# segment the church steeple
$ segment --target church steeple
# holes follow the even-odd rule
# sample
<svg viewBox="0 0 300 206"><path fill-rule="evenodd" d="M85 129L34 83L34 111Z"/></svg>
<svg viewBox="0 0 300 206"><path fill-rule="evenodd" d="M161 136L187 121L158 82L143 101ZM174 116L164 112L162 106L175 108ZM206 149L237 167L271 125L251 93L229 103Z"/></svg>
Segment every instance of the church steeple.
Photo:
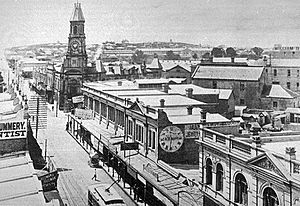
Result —
<svg viewBox="0 0 300 206"><path fill-rule="evenodd" d="M83 22L85 21L81 7L81 4L79 3L75 3L74 5L74 9L71 17L70 22L75 21L83 21Z"/></svg>

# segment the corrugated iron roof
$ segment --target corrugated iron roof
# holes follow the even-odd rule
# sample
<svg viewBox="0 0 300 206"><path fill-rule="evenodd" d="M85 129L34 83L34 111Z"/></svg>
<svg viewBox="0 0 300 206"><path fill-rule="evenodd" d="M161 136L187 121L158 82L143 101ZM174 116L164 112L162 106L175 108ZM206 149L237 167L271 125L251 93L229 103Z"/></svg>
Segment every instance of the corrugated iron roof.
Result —
<svg viewBox="0 0 300 206"><path fill-rule="evenodd" d="M263 71L264 71L264 67L260 67L236 66L205 66L199 65L193 75L194 80L195 79L212 79L229 80L233 80L252 81L258 81L262 75Z"/></svg>

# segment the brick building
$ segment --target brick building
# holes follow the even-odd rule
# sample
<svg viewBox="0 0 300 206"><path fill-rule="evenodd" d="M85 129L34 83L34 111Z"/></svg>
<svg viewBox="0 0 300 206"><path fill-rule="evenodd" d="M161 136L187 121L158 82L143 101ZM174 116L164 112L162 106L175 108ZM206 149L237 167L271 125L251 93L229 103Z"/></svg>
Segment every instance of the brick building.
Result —
<svg viewBox="0 0 300 206"><path fill-rule="evenodd" d="M199 65L196 69L192 76L192 80L193 84L206 88L219 89L232 89L235 100L235 105L244 105L250 108L259 108L261 105L260 97L263 90L264 86L268 84L268 81L265 68L261 66L259 67L253 66L231 66L233 65L225 66L218 66L213 64L211 65Z"/></svg>
<svg viewBox="0 0 300 206"><path fill-rule="evenodd" d="M99 83L85 83L82 89L84 96L86 111L92 111L93 115L86 120L78 118L75 110L75 116L69 115L70 126L69 131L71 135L91 153L98 152L105 163L114 169L132 186L136 182L141 185L146 185L146 193L153 202L157 197L161 203L151 205L186 205L186 203L180 203L182 199L181 193L185 192L194 202L188 204L200 204L203 200L202 192L195 186L191 187L186 184L188 178L184 172L180 172L175 167L179 165L185 168L198 168L199 155L196 141L199 137L199 128L203 122L206 122L206 127L218 131L237 134L239 125L218 114L207 113L203 110L208 104L177 94L170 94L151 89L139 89L132 81L107 81ZM124 151L124 145L131 145L131 151ZM198 190L197 194L191 191Z"/></svg>
<svg viewBox="0 0 300 206"><path fill-rule="evenodd" d="M299 155L295 155L295 148L289 147L287 141L295 141L292 145L299 145L299 141L294 140L290 137L286 136L281 138L275 137L271 138L277 143L268 143L266 140L256 136L248 143L231 135L226 135L207 129L203 129L199 140L200 152L199 168L200 178L199 182L203 182L202 187L203 191L208 195L214 197L218 205L249 205L254 206L299 205L300 193L299 171L300 161L297 159Z"/></svg>

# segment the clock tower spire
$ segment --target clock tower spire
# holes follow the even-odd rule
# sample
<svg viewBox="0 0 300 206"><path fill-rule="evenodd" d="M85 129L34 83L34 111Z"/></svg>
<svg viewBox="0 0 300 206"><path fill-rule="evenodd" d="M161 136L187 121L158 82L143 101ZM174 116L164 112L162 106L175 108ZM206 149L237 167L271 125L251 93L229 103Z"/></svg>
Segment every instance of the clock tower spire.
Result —
<svg viewBox="0 0 300 206"><path fill-rule="evenodd" d="M78 2L74 4L74 7L70 21L70 30L68 40L68 46L66 55L63 63L62 70L63 75L62 86L64 101L65 105L72 97L76 96L81 95L81 88L83 81L83 77L87 67L87 58L85 37L84 26L85 21L81 6Z"/></svg>

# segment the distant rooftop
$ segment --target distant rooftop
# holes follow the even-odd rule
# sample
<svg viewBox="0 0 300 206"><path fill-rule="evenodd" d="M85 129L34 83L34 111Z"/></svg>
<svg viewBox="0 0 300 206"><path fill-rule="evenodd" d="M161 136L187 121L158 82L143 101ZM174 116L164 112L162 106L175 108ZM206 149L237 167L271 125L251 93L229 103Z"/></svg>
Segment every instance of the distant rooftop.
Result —
<svg viewBox="0 0 300 206"><path fill-rule="evenodd" d="M205 66L201 65L199 66L198 66L193 75L193 78L198 79L214 79L229 80L233 80L254 81L258 81L260 78L264 70L264 67L259 67L239 66L240 67L234 66L216 66L210 65L212 66Z"/></svg>

